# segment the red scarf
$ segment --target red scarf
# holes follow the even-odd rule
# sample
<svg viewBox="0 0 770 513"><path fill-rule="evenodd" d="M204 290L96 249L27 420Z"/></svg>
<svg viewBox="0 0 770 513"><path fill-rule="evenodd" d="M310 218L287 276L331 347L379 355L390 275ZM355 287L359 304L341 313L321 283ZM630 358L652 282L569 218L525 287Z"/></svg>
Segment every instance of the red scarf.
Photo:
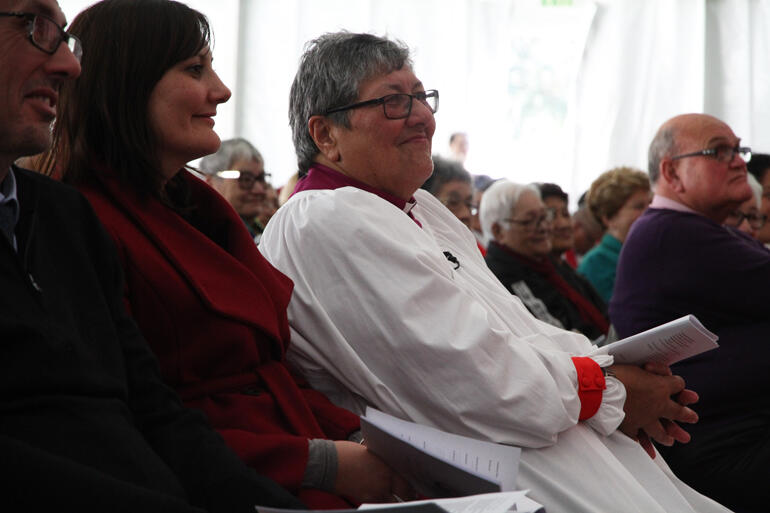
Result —
<svg viewBox="0 0 770 513"><path fill-rule="evenodd" d="M508 248L493 241L492 243L496 244L508 254L514 257L523 264L544 276L555 288L577 308L580 315L583 320L593 325L603 333L607 334L609 327L609 322L601 312L589 301L581 294L571 286L559 275L553 262L547 257L540 261L535 261L525 257Z"/></svg>

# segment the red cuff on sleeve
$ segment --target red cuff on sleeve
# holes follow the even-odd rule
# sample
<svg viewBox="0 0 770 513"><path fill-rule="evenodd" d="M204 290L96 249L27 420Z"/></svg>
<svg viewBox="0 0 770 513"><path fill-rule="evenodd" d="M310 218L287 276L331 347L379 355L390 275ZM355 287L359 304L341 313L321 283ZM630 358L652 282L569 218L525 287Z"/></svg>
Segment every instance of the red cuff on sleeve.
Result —
<svg viewBox="0 0 770 513"><path fill-rule="evenodd" d="M581 402L581 408L579 416L580 421L586 420L592 417L598 410L601 404L602 400L603 391L606 387L605 378L600 366L592 359L588 357L573 357L572 360L577 371L578 395Z"/></svg>

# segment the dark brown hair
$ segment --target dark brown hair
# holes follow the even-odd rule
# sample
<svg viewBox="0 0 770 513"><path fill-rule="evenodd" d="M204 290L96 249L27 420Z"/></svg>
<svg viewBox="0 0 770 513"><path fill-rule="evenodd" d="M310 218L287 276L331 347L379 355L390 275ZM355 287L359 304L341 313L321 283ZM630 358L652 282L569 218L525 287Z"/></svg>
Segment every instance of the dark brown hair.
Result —
<svg viewBox="0 0 770 513"><path fill-rule="evenodd" d="M541 198L544 202L548 198L555 197L567 203L568 203L568 195L558 184L552 183L538 183L536 184L541 194Z"/></svg>
<svg viewBox="0 0 770 513"><path fill-rule="evenodd" d="M197 54L210 43L210 27L204 15L180 3L169 0L105 0L86 9L75 18L69 30L83 42L82 73L79 78L62 85L58 106L58 118L55 125L52 160L61 169L64 181L72 183L87 181L95 174L94 164L106 166L115 172L126 185L135 188L140 195L164 196L156 136L149 122L148 105L151 93L166 71L176 64Z"/></svg>

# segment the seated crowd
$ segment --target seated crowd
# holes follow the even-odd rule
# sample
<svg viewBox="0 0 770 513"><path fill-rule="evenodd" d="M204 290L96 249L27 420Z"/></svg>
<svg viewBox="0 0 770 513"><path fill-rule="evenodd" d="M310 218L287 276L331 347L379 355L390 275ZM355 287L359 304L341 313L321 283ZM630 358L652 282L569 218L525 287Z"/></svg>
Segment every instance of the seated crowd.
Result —
<svg viewBox="0 0 770 513"><path fill-rule="evenodd" d="M205 15L173 0L104 0L80 12L69 28L56 0L13 0L0 15L0 85L21 95L0 95L0 286L0 322L5 348L0 446L5 450L6 502L20 509L64 508L85 511L254 511L255 505L332 510L416 497L410 483L365 446L358 419L367 406L445 431L523 448L517 484L550 512L762 512L768 497L761 476L770 448L765 441L770 395L763 392L764 279L770 268L770 234L764 225L770 208L770 156L752 156L724 122L701 113L678 116L663 124L650 145L648 173L621 166L599 175L572 216L567 193L554 183L524 184L471 175L464 167L468 135L453 134L454 160L431 155L440 92L424 88L405 44L369 34L334 32L309 41L290 89L289 119L298 163L297 180L276 191L258 148L241 138L220 142L211 118L232 93L213 71L210 28ZM624 337L691 313L719 335L721 348L675 365L625 365L593 350L615 331ZM198 177L187 163L202 157Z"/></svg>

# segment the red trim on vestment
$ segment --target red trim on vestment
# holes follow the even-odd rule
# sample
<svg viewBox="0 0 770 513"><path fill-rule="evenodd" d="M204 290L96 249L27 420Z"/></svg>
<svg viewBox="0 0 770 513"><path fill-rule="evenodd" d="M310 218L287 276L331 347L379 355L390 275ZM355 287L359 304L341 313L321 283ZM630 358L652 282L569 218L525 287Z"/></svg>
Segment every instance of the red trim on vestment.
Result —
<svg viewBox="0 0 770 513"><path fill-rule="evenodd" d="M606 383L605 378L600 366L592 359L588 357L573 357L572 360L577 371L578 393L581 403L581 408L579 416L579 420L583 421L592 417L598 410L602 401L603 391L606 387Z"/></svg>

